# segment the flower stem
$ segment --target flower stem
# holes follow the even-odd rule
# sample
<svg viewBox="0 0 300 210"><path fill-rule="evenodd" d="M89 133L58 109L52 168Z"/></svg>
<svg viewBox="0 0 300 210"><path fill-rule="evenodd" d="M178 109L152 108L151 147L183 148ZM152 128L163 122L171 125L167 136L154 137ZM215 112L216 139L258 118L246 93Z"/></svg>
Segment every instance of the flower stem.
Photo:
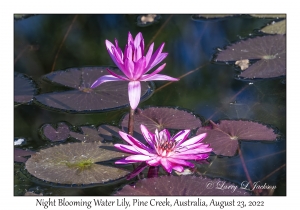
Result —
<svg viewBox="0 0 300 210"><path fill-rule="evenodd" d="M130 108L129 116L128 127L128 134L132 136L133 136L134 122L134 115L135 109Z"/></svg>

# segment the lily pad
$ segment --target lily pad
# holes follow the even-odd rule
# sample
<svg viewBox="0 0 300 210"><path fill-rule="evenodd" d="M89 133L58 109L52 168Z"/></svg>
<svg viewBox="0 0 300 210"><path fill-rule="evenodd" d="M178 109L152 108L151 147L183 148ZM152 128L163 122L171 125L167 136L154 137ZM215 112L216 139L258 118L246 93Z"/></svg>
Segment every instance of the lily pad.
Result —
<svg viewBox="0 0 300 210"><path fill-rule="evenodd" d="M32 79L25 75L24 74L15 72L14 75L14 102L17 103L27 103L31 102L34 96L37 92L37 86L35 82Z"/></svg>
<svg viewBox="0 0 300 210"><path fill-rule="evenodd" d="M214 20L220 20L226 18L231 17L237 14L195 14L197 15L193 15L192 14L191 19L197 21Z"/></svg>
<svg viewBox="0 0 300 210"><path fill-rule="evenodd" d="M75 184L79 185L102 184L119 179L127 175L129 172L121 168L114 167L98 163L96 162L106 161L124 156L125 154L118 151L110 144L104 147L109 149L100 148L98 147L106 144L95 143L75 143L56 146L42 150L31 157L26 163L26 168L29 173L38 178L48 182L71 185Z"/></svg>
<svg viewBox="0 0 300 210"><path fill-rule="evenodd" d="M52 124L47 124L43 125L41 129L42 133L43 136L47 139L51 141L62 141L66 140L69 136L70 132L69 126L64 122L61 122L56 125L58 126L50 125Z"/></svg>
<svg viewBox="0 0 300 210"><path fill-rule="evenodd" d="M172 108L162 107L151 107L143 110L138 108L134 116L134 130L139 133L141 133L140 128L141 124L145 125L149 131L153 132L157 129L162 130L166 128L169 129L193 129L201 127L201 120L193 114L186 111ZM127 114L123 119L121 124L123 128L128 127L128 123L129 115Z"/></svg>
<svg viewBox="0 0 300 210"><path fill-rule="evenodd" d="M24 157L30 156L36 153L33 151L20 149L18 148L14 148L14 161L17 162L26 162L27 160L28 159Z"/></svg>
<svg viewBox="0 0 300 210"><path fill-rule="evenodd" d="M212 126L202 127L198 129L196 135L203 133L207 133L206 137L203 141L203 143L208 144L213 148L213 152L218 155L230 156L234 156L236 154L238 147L238 140L247 140L258 141L256 140L272 141L276 140L277 136L272 129L264 125L255 122L238 120L239 121L229 120L223 120L218 124L213 123L215 122L210 121L211 125Z"/></svg>
<svg viewBox="0 0 300 210"><path fill-rule="evenodd" d="M262 32L270 34L286 34L286 21L285 19L283 20L278 22L274 22L274 21L270 24L261 29Z"/></svg>
<svg viewBox="0 0 300 210"><path fill-rule="evenodd" d="M286 14L251 14L251 16L259 18L272 18L276 19L275 18L277 19L282 18L286 18Z"/></svg>
<svg viewBox="0 0 300 210"><path fill-rule="evenodd" d="M120 190L114 195L123 196L186 196L248 196L252 194L247 191L239 188L239 186L235 184L219 179L214 179L207 177L202 176L202 177L191 176L187 175L188 176L165 176L146 179L140 180L133 186L127 185ZM196 199L191 198L190 201L199 201ZM176 201L172 206L176 205ZM180 206L178 201L178 206Z"/></svg>
<svg viewBox="0 0 300 210"><path fill-rule="evenodd" d="M278 77L286 74L286 35L270 35L268 36L258 37L246 40L244 40L227 47L226 49L218 53L215 61L219 62L244 60L245 59L254 60L258 60L238 76L245 78L267 78Z"/></svg>
<svg viewBox="0 0 300 210"><path fill-rule="evenodd" d="M129 105L128 92L128 82L122 81L104 83L94 89L90 88L94 81L101 76L109 74L105 69L110 68L119 74L123 74L115 68L109 67L85 67L81 68L72 68L62 71L57 71L44 76L45 79L72 89L60 92L55 92L42 94L35 97L37 103L55 109L62 111L75 112L79 113L86 112L101 112L125 107ZM141 100L145 100L151 93L149 84L145 82L141 82Z"/></svg>
<svg viewBox="0 0 300 210"><path fill-rule="evenodd" d="M103 138L99 135L98 131L95 127L89 126L81 126L80 128L82 131L82 133L73 132L73 131L70 132L70 136L78 140L85 142L91 142L98 141L98 142L103 140L105 138Z"/></svg>
<svg viewBox="0 0 300 210"><path fill-rule="evenodd" d="M137 25L141 27L144 27L149 26L160 22L158 21L161 19L161 15L153 14L149 14L147 15L139 15L137 18Z"/></svg>

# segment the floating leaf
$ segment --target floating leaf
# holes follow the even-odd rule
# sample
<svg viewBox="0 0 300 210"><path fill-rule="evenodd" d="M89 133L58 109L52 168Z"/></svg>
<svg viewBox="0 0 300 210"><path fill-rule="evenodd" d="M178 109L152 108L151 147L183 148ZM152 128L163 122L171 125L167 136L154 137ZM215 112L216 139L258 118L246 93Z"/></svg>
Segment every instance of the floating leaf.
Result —
<svg viewBox="0 0 300 210"><path fill-rule="evenodd" d="M33 98L34 95L36 94L37 90L35 82L27 76L23 74L15 72L14 75L14 102L19 103L26 103L30 102Z"/></svg>
<svg viewBox="0 0 300 210"><path fill-rule="evenodd" d="M75 184L79 185L94 184L103 184L126 176L129 173L123 169L101 164L97 164L97 162L110 160L119 157L124 156L125 154L117 151L111 144L105 147L106 149L100 148L98 147L105 144L95 143L75 143L56 146L42 150L31 157L26 163L26 168L30 174L45 181L62 184Z"/></svg>
<svg viewBox="0 0 300 210"><path fill-rule="evenodd" d="M239 76L246 78L268 78L281 76L286 74L286 35L269 35L271 36L258 37L246 40L244 40L227 47L226 49L218 53L215 61L235 61L247 59L252 60L259 60L253 64L246 70L242 72Z"/></svg>
<svg viewBox="0 0 300 210"><path fill-rule="evenodd" d="M262 32L270 34L286 34L286 21L285 19L283 20L278 22L274 22L274 21L269 25L261 29Z"/></svg>
<svg viewBox="0 0 300 210"><path fill-rule="evenodd" d="M201 126L201 120L194 115L186 111L176 109L172 108L158 107L152 107L142 110L138 108L134 116L134 130L139 133L141 133L140 128L141 124L145 125L151 132L155 132L156 129L161 130L166 129L164 128L171 129L193 129L197 128ZM121 124L123 128L128 127L128 121L129 115L127 114L124 118Z"/></svg>
<svg viewBox="0 0 300 210"><path fill-rule="evenodd" d="M15 148L14 149L14 161L17 162L26 162L27 160L28 159L24 157L28 156L30 156L36 153L34 151L26 150Z"/></svg>
<svg viewBox="0 0 300 210"><path fill-rule="evenodd" d="M196 21L211 20L221 20L221 19L234 16L236 14L196 14L198 15L193 15L192 14L191 19Z"/></svg>
<svg viewBox="0 0 300 210"><path fill-rule="evenodd" d="M43 196L43 194L42 193L38 194L35 193L30 191L28 191L23 195L26 196Z"/></svg>
<svg viewBox="0 0 300 210"><path fill-rule="evenodd" d="M48 124L43 125L41 129L42 133L46 138L47 139L51 141L62 141L66 140L69 136L70 132L69 126L65 123L64 122L59 122L55 128L54 125Z"/></svg>
<svg viewBox="0 0 300 210"><path fill-rule="evenodd" d="M196 135L203 133L207 133L206 137L202 142L208 144L213 148L213 152L218 155L231 156L235 155L238 148L238 140L262 140L269 141L276 140L277 136L272 129L264 125L255 122L238 120L239 121L221 120L220 124L216 124L211 121L210 120L212 127L202 127L198 129Z"/></svg>
<svg viewBox="0 0 300 210"><path fill-rule="evenodd" d="M141 27L144 27L152 25L156 23L158 23L161 18L161 15L151 14L147 14L149 15L139 15L137 18L137 25Z"/></svg>
<svg viewBox="0 0 300 210"><path fill-rule="evenodd" d="M275 18L277 19L282 18L286 18L286 14L251 14L251 16L259 18Z"/></svg>
<svg viewBox="0 0 300 210"><path fill-rule="evenodd" d="M73 131L70 132L70 136L76 139L81 141L86 142L102 141L103 139L99 134L97 129L93 127L85 126L81 126L80 128L82 131L82 133L73 132Z"/></svg>
<svg viewBox="0 0 300 210"><path fill-rule="evenodd" d="M51 81L65 86L74 89L61 92L45 93L35 97L36 101L41 104L51 108L58 109L62 111L79 112L85 112L90 111L97 112L111 110L121 108L129 105L128 92L128 82L107 82L93 89L90 88L94 81L101 76L109 74L105 69L109 68L115 71L116 73L121 74L120 71L115 68L109 67L84 67L82 68L71 68L64 71L57 71L44 76L47 79ZM141 82L141 100L143 100L150 95L150 86L145 82Z"/></svg>
<svg viewBox="0 0 300 210"><path fill-rule="evenodd" d="M212 179L208 177L202 177L190 176L168 176L158 177L140 180L133 186L127 185L120 190L114 195L123 196L162 196L241 196L243 195L247 196L252 195L248 191L241 189L235 184L219 179ZM197 203L197 198L191 200L195 200Z"/></svg>
<svg viewBox="0 0 300 210"><path fill-rule="evenodd" d="M99 126L97 130L98 130L99 135L105 139L105 140L112 141L114 136L115 137L122 139L121 138L119 134L120 129L118 127L109 125L102 125L100 126Z"/></svg>

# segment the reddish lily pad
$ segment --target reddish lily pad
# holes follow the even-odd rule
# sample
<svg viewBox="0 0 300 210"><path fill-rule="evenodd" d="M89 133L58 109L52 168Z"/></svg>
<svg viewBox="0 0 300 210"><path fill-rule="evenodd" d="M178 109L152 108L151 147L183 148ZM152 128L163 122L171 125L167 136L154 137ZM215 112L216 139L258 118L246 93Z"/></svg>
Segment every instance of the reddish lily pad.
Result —
<svg viewBox="0 0 300 210"><path fill-rule="evenodd" d="M134 130L139 133L141 133L140 128L141 124L145 125L151 132L155 132L156 129L161 130L166 129L164 128L171 129L193 129L201 127L201 120L193 114L186 111L172 108L162 107L152 107L142 110L138 108L134 116ZM123 119L121 124L123 128L128 128L128 121L129 115L127 114Z"/></svg>
<svg viewBox="0 0 300 210"><path fill-rule="evenodd" d="M62 71L57 71L44 76L45 79L72 89L60 92L55 92L42 94L35 97L37 103L52 108L62 111L75 112L98 112L122 108L129 105L128 92L128 81L107 82L102 84L96 88L92 89L90 87L96 79L97 79L101 76L109 74L106 70L108 68L113 69L116 73L121 74L120 71L115 68L109 67L84 67L82 68L72 68ZM150 86L145 82L141 82L141 100L146 99L150 93Z"/></svg>
<svg viewBox="0 0 300 210"><path fill-rule="evenodd" d="M257 140L272 141L276 140L277 136L272 129L264 125L255 122L238 120L239 121L221 120L220 124L216 124L211 121L210 120L211 126L206 127L202 127L198 129L196 135L203 133L207 133L206 137L203 141L203 143L208 144L213 148L213 152L218 155L230 156L234 156L236 154L238 147L238 140L251 140L255 141Z"/></svg>
<svg viewBox="0 0 300 210"><path fill-rule="evenodd" d="M82 133L73 132L73 131L70 132L70 136L76 139L81 141L86 142L102 141L103 139L99 134L97 129L95 127L89 126L81 126L80 128L82 131Z"/></svg>
<svg viewBox="0 0 300 210"><path fill-rule="evenodd" d="M28 159L24 157L30 156L36 153L33 151L20 149L18 148L14 148L14 161L17 162L26 162L27 160Z"/></svg>
<svg viewBox="0 0 300 210"><path fill-rule="evenodd" d="M90 184L102 184L119 179L127 175L129 172L121 168L114 167L97 163L97 162L106 161L116 158L122 157L127 154L116 151L112 144L104 147L111 149L98 148L100 146L107 145L96 142L92 143L75 143L56 146L42 150L31 157L26 163L26 168L29 173L35 177L52 183L85 185Z"/></svg>
<svg viewBox="0 0 300 210"><path fill-rule="evenodd" d="M123 196L186 196L248 196L252 194L247 191L239 188L239 186L235 184L219 179L212 179L208 177L200 177L192 176L186 175L188 176L168 176L158 177L140 180L133 186L127 185L120 190L114 195ZM197 201L197 198L189 200L193 200Z"/></svg>
<svg viewBox="0 0 300 210"><path fill-rule="evenodd" d="M19 103L27 103L31 102L33 98L37 91L37 86L35 82L32 79L25 75L20 73L16 73L15 71L14 76L14 102Z"/></svg>
<svg viewBox="0 0 300 210"><path fill-rule="evenodd" d="M43 125L41 129L42 133L43 136L47 139L51 141L62 141L66 140L69 136L70 132L69 126L64 122L61 122L56 125L58 126L50 125L52 124L47 124Z"/></svg>
<svg viewBox="0 0 300 210"><path fill-rule="evenodd" d="M219 62L244 60L247 59L252 60L258 60L248 68L241 73L238 77L254 79L255 78L267 78L278 77L286 74L286 35L270 35L268 36L258 37L246 40L243 40L228 47L224 50L218 53L215 61Z"/></svg>

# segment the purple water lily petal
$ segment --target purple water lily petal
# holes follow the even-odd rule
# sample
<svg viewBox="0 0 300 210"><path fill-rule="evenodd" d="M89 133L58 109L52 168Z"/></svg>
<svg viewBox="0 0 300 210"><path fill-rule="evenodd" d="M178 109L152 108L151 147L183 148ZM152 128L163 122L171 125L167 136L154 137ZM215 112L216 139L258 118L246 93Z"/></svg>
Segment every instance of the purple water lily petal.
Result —
<svg viewBox="0 0 300 210"><path fill-rule="evenodd" d="M217 178L213 179L208 177L184 176L165 176L161 177L158 177L140 180L133 186L127 185L120 190L114 195L121 196L243 196L248 196L252 194L250 192L239 188L240 186ZM192 201L199 202L199 198L195 197L189 199ZM223 186L223 189L220 189L220 186ZM179 202L177 206L180 206Z"/></svg>
<svg viewBox="0 0 300 210"><path fill-rule="evenodd" d="M232 156L236 154L238 146L238 140L251 140L255 141L260 140L271 141L276 140L277 136L272 129L264 125L255 122L238 120L239 121L221 120L220 124L216 124L211 121L212 125L212 128L206 127L202 127L198 129L196 134L198 135L202 133L207 133L207 137L202 142L208 144L214 149L213 151L215 154L227 156Z"/></svg>
<svg viewBox="0 0 300 210"><path fill-rule="evenodd" d="M44 105L47 107L57 109L61 111L78 112L92 112L90 111L98 112L121 108L129 105L128 96L128 84L121 81L111 82L106 82L95 88L89 88L94 83L95 79L107 74L106 69L109 67L84 67L82 68L73 68L62 71L56 71L43 77L48 80L73 89L60 92L45 93L40 95L35 96L36 102L40 105ZM150 86L145 82L141 82L141 100L143 100L149 96L150 92ZM121 72L115 69L109 68L121 75Z"/></svg>
<svg viewBox="0 0 300 210"><path fill-rule="evenodd" d="M35 82L31 79L25 75L20 73L15 72L14 75L14 102L19 103L27 103L31 101L36 93L37 93L37 86Z"/></svg>
<svg viewBox="0 0 300 210"><path fill-rule="evenodd" d="M259 60L242 72L239 76L245 78L265 78L278 77L286 74L286 35L271 35L269 36L257 37L241 41L236 43L229 46L224 50L218 53L215 61L235 61L247 59L252 60Z"/></svg>
<svg viewBox="0 0 300 210"><path fill-rule="evenodd" d="M45 137L51 141L62 141L66 140L69 136L70 132L69 126L64 122L61 122L56 125L58 126L50 125L52 124L47 124L43 125L41 129L42 133Z"/></svg>
<svg viewBox="0 0 300 210"><path fill-rule="evenodd" d="M117 152L111 144L104 144L93 142L95 143L75 143L56 146L45 149L40 151L30 158L26 163L26 168L29 173L36 177L45 181L56 183L72 185L73 184L83 185L88 184L102 184L122 178L129 174L129 172L121 168L116 168L118 167L102 164L96 162L106 161L118 157L122 157L125 153ZM102 146L106 148L98 148Z"/></svg>
<svg viewBox="0 0 300 210"><path fill-rule="evenodd" d="M14 148L14 161L17 162L26 162L27 160L28 159L24 157L29 156L30 156L36 153L36 152L28 150L18 149L20 148Z"/></svg>
<svg viewBox="0 0 300 210"><path fill-rule="evenodd" d="M138 109L135 115L134 122L134 129L136 132L141 133L140 128L141 124L145 125L152 133L155 129L162 130L165 128L172 129L193 129L197 128L201 126L201 120L194 115L186 111L176 109L172 108L158 107L153 107L142 110ZM121 123L122 127L128 127L128 113L124 118Z"/></svg>

